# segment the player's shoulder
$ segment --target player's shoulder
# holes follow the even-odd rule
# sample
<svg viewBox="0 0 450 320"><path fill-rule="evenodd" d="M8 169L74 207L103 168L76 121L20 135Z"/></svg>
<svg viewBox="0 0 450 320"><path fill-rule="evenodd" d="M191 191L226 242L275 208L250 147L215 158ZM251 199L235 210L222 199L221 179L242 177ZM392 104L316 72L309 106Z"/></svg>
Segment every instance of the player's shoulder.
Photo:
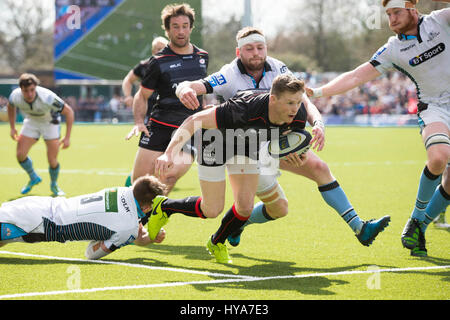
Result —
<svg viewBox="0 0 450 320"><path fill-rule="evenodd" d="M194 52L194 53L200 56L204 57L208 57L209 53L205 50L194 45L193 44Z"/></svg>
<svg viewBox="0 0 450 320"><path fill-rule="evenodd" d="M37 86L36 89L36 93L41 100L46 103L51 104L52 104L54 100L57 96L54 92L49 89L39 86Z"/></svg>
<svg viewBox="0 0 450 320"><path fill-rule="evenodd" d="M17 103L23 99L23 96L20 87L17 87L10 93L9 100L12 103Z"/></svg>
<svg viewBox="0 0 450 320"><path fill-rule="evenodd" d="M270 70L274 71L278 74L282 74L289 73L291 72L289 70L285 63L275 58L268 56L266 58L266 62L270 68Z"/></svg>

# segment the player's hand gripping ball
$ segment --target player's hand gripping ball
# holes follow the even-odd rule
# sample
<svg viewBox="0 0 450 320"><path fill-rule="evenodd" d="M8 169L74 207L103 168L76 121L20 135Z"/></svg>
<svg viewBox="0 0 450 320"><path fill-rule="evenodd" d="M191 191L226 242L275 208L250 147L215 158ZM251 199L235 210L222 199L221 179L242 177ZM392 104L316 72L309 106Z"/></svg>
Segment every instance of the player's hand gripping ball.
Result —
<svg viewBox="0 0 450 320"><path fill-rule="evenodd" d="M289 154L294 152L300 155L307 152L310 147L310 142L312 138L311 134L308 131L300 129L295 129L285 135L281 135L278 139L273 139L269 142L268 149L269 154L274 158L278 158L282 160Z"/></svg>

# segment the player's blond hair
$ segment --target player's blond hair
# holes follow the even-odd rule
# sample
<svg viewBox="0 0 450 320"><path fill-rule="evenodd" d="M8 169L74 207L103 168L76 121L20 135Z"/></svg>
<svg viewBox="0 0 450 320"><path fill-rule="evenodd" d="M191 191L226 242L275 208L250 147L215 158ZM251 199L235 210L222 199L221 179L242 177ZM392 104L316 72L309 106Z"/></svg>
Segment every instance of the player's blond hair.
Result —
<svg viewBox="0 0 450 320"><path fill-rule="evenodd" d="M383 7L387 7L385 6L392 0L382 0L382 3ZM414 5L415 5L420 1L418 0L404 0L407 1L413 4Z"/></svg>
<svg viewBox="0 0 450 320"><path fill-rule="evenodd" d="M133 184L133 194L135 198L141 206L146 206L151 205L154 198L159 195L164 195L167 193L167 189L166 185L161 182L155 177L147 174L147 175L138 178Z"/></svg>
<svg viewBox="0 0 450 320"><path fill-rule="evenodd" d="M241 29L237 32L236 39L237 42L241 39L246 37L252 34L259 34L263 36L264 36L264 33L259 29L254 27L248 26Z"/></svg>
<svg viewBox="0 0 450 320"><path fill-rule="evenodd" d="M190 26L191 30L194 26L195 18L195 10L188 5L190 4L184 3L182 4L170 4L164 7L161 13L162 26L163 30L167 31L170 30L170 21L172 17L183 16L183 15L188 17L190 21Z"/></svg>
<svg viewBox="0 0 450 320"><path fill-rule="evenodd" d="M23 73L19 78L19 87L21 88L25 88L32 85L39 85L40 81L39 80L34 74L28 73Z"/></svg>
<svg viewBox="0 0 450 320"><path fill-rule="evenodd" d="M291 93L304 92L305 88L305 84L303 80L299 79L294 76L289 74L280 75L275 78L272 83L272 88L271 86L270 94L280 97L283 93L287 92Z"/></svg>

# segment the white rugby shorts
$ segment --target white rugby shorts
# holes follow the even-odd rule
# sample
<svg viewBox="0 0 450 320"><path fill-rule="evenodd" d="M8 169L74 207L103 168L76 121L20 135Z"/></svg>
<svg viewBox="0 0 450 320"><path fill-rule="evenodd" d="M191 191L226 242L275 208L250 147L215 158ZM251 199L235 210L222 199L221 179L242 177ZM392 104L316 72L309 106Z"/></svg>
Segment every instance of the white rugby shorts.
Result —
<svg viewBox="0 0 450 320"><path fill-rule="evenodd" d="M32 119L26 118L24 120L22 128L20 133L21 135L35 139L39 139L42 136L44 140L52 140L60 138L60 124L54 124L47 122L39 121Z"/></svg>
<svg viewBox="0 0 450 320"><path fill-rule="evenodd" d="M418 122L421 129L422 130L431 123L436 122L440 122L446 124L450 131L450 104L437 104L429 103L426 110L421 111L418 115Z"/></svg>
<svg viewBox="0 0 450 320"><path fill-rule="evenodd" d="M229 175L238 174L259 174L259 167L257 162L246 157L237 155L229 159L224 165L216 166L210 166L198 165L198 175L199 179L203 181L216 182L224 181L226 177L225 170L226 169Z"/></svg>

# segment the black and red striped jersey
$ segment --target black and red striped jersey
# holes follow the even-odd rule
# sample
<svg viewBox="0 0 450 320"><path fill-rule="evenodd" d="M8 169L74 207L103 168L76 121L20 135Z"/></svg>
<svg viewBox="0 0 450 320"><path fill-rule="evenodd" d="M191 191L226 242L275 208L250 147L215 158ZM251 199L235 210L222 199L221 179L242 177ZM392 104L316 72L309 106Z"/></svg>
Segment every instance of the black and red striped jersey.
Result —
<svg viewBox="0 0 450 320"><path fill-rule="evenodd" d="M195 81L203 78L207 76L208 56L207 52L195 46L192 54L181 55L174 53L168 45L165 48L150 58L150 60L142 66L146 69L143 70L144 78L142 79L141 86L148 89L158 91L158 98L153 108L150 120L163 125L177 127L190 115L201 110L201 106L196 110L191 110L185 107L175 95L175 91L178 84L184 81Z"/></svg>

